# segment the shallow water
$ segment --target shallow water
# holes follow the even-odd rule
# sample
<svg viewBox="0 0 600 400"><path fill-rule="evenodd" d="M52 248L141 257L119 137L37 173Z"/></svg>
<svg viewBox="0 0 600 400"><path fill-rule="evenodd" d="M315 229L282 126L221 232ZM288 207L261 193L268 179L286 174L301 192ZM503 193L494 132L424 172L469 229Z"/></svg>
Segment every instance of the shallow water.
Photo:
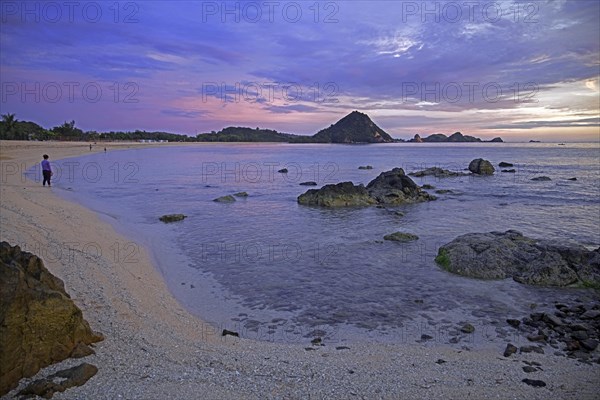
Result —
<svg viewBox="0 0 600 400"><path fill-rule="evenodd" d="M216 326L240 332L243 337L290 342L324 335L328 343L357 340L418 341L423 333L434 337L433 341L447 343L456 335L462 343L486 345L504 340L512 334L503 320L531 312L530 304L552 307L552 302L599 297L591 290L535 288L511 281L480 281L456 276L443 271L433 262L439 246L464 233L516 229L531 237L574 240L591 247L600 246L600 165L598 144L501 144L288 145L284 144L218 144L111 152L55 162L57 173L55 184L61 194L102 214L122 232L150 249L172 292L186 308ZM383 171L399 166L410 172L434 166L462 172L473 158L488 158L495 166L502 161L514 163L515 174L497 172L493 177L413 178L420 185L429 184L452 192L438 195L438 201L390 208L322 209L297 205L296 196L311 188L298 183L312 180L320 185L345 181L366 184ZM420 240L409 244L382 241L383 236L398 230L417 234ZM182 213L188 216L183 222L167 225L157 221L160 214ZM216 197L243 191L250 195L231 204L212 202ZM473 335L460 334L456 328L467 321L477 328ZM553 178L548 182L534 182L531 178L543 175ZM373 170L358 170L359 165L373 165ZM287 175L276 172L285 166Z"/></svg>

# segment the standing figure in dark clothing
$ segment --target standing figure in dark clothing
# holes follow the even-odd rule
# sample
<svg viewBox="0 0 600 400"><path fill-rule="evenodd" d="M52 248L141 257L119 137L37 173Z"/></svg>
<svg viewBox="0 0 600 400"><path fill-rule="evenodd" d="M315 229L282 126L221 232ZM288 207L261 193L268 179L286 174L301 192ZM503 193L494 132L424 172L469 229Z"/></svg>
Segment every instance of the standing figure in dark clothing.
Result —
<svg viewBox="0 0 600 400"><path fill-rule="evenodd" d="M51 185L51 177L53 173L51 169L50 163L48 160L49 156L45 153L43 156L44 159L41 163L43 178L43 186L45 186L47 181L49 188Z"/></svg>

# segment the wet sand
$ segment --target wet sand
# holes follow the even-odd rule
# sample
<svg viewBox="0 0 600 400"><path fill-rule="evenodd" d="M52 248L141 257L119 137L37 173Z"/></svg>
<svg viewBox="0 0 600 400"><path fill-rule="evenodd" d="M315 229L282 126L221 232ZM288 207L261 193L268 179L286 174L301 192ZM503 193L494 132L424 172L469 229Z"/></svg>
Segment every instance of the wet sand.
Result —
<svg viewBox="0 0 600 400"><path fill-rule="evenodd" d="M546 354L516 354L509 358L502 357L503 348L479 350L455 349L431 341L426 344L392 344L358 343L336 350L336 345L312 346L309 339L301 344L277 344L221 336L217 329L191 315L179 305L170 293L146 250L136 246L132 258L130 253L133 240L122 236L90 210L62 199L40 183L24 180L23 172L41 161L43 153L48 153L52 162L67 157L90 154L89 143L1 141L0 146L1 178L0 201L0 239L41 256L49 270L64 281L66 290L81 309L93 329L104 334L106 339L95 346L96 354L83 359L99 368L99 373L84 385L55 395L54 399L95 398L128 398L151 399L174 398L408 398L483 398L574 399L597 398L597 383L600 378L600 367L553 355L550 348ZM101 143L93 147L92 152L170 145L174 144ZM541 362L543 370L529 374L523 372L524 360ZM83 360L68 360L40 372L44 376L59 369L78 364ZM547 383L547 387L535 388L522 383L523 378L540 379ZM188 144L195 147L208 144Z"/></svg>

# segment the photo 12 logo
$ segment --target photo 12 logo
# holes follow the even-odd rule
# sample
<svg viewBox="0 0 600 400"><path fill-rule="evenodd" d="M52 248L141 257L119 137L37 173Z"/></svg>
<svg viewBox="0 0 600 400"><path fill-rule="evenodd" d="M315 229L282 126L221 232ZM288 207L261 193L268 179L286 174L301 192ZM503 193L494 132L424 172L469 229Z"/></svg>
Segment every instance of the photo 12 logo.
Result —
<svg viewBox="0 0 600 400"><path fill-rule="evenodd" d="M447 23L474 22L497 23L503 21L509 21L527 23L538 23L539 6L539 2L512 2L508 4L503 2L459 1L401 1L401 19L403 23L414 21L418 21L424 23L431 22L438 23L443 22Z"/></svg>
<svg viewBox="0 0 600 400"><path fill-rule="evenodd" d="M1 83L0 97L3 104L9 101L19 101L23 103L31 102L36 103L53 103L64 102L73 103L80 100L89 103L99 103L102 99L116 103L138 103L139 85L134 82L112 82L109 84L103 84L96 82L77 82L73 81L63 82L28 82L6 81Z"/></svg>
<svg viewBox="0 0 600 400"><path fill-rule="evenodd" d="M330 1L326 2L303 2L255 1L245 2L203 1L201 8L201 17L202 23L218 22L223 23L258 23L262 22L273 23L279 22L292 23L304 22L323 23L338 23L339 3Z"/></svg>
<svg viewBox="0 0 600 400"><path fill-rule="evenodd" d="M2 1L0 6L1 18L2 23L6 23L10 21L18 21L22 23L78 23L82 22L87 23L93 23L106 22L132 24L133 23L139 23L139 14L140 8L138 3L134 2L120 2L116 1L104 2L52 1Z"/></svg>
<svg viewBox="0 0 600 400"><path fill-rule="evenodd" d="M337 96L339 92L339 86L334 82L326 82L323 84L316 82L308 86L293 82L288 83L268 82L236 82L232 84L225 82L204 82L202 85L202 100L205 104L210 98L215 98L224 103L238 103L242 102L253 103L270 103L281 102L294 103L303 101L317 103L338 103Z"/></svg>
<svg viewBox="0 0 600 400"><path fill-rule="evenodd" d="M512 99L515 103L537 103L538 101L535 97L539 91L538 83L533 82L521 83L515 82L508 86L495 82L450 82L446 83L436 82L402 82L401 87L402 103L418 103L422 102L439 103L467 103L471 104L483 101L487 103L494 103L504 100L508 100Z"/></svg>

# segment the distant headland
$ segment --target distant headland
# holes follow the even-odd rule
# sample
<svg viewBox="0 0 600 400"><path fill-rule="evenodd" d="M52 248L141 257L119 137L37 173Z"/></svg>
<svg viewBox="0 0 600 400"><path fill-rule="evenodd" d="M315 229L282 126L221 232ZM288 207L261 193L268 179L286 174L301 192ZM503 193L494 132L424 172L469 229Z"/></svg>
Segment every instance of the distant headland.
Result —
<svg viewBox="0 0 600 400"><path fill-rule="evenodd" d="M478 138L457 132L449 136L439 133L424 137L417 134L411 140L395 139L373 122L368 115L357 111L353 111L334 124L310 136L279 132L274 130L244 127L227 127L218 132L202 133L195 136L190 136L165 132L150 132L138 130L131 132L112 132L99 133L95 131L89 131L85 132L75 126L75 121L67 122L48 130L33 122L25 121L17 121L14 114L3 114L0 123L0 139L11 140L44 140L83 141L158 141L181 142L269 142L292 143L340 143L347 144L408 142L412 143L473 142L486 142ZM504 142L501 138L497 137L488 142Z"/></svg>

